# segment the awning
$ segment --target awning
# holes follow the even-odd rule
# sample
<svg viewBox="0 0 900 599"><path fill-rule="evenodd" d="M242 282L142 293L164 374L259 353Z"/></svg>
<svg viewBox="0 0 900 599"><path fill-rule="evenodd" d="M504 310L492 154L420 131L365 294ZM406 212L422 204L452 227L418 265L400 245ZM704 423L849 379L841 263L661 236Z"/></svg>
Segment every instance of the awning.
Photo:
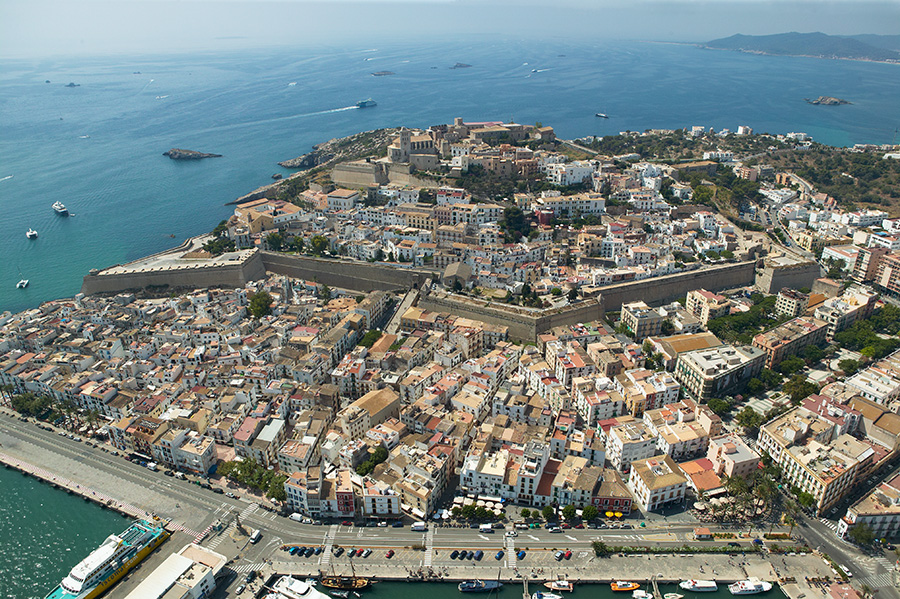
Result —
<svg viewBox="0 0 900 599"><path fill-rule="evenodd" d="M615 516L614 512L611 511L608 511L604 513L607 518L611 518Z"/></svg>
<svg viewBox="0 0 900 599"><path fill-rule="evenodd" d="M619 518L623 517L623 513L621 512L615 512L615 517Z"/></svg>

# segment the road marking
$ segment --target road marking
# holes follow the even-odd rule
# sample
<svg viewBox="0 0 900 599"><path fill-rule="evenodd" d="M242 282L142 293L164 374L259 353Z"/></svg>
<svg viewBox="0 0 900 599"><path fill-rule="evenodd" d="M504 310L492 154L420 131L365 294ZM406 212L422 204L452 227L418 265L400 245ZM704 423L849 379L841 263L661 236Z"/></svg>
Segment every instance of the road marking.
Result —
<svg viewBox="0 0 900 599"><path fill-rule="evenodd" d="M424 555L423 566L429 568L432 566L433 550L434 527L429 527L424 536L425 553Z"/></svg>
<svg viewBox="0 0 900 599"><path fill-rule="evenodd" d="M537 541L541 540L537 537L530 535L526 535L531 539Z"/></svg>
<svg viewBox="0 0 900 599"><path fill-rule="evenodd" d="M491 540L487 536L482 534L478 534L477 536L482 539L488 541L486 540Z"/></svg>
<svg viewBox="0 0 900 599"><path fill-rule="evenodd" d="M565 535L567 539L574 541L577 541L578 539L574 537L569 535Z"/></svg>
<svg viewBox="0 0 900 599"><path fill-rule="evenodd" d="M320 557L320 563L323 565L329 565L333 554L334 539L338 529L338 525L331 525L325 533L324 546L324 550Z"/></svg>

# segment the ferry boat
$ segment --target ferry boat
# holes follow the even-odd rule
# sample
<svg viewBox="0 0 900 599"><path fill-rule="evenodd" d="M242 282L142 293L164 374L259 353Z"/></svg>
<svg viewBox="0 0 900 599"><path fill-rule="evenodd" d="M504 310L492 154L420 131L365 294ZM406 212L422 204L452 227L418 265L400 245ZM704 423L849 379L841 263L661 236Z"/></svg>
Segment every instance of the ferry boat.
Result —
<svg viewBox="0 0 900 599"><path fill-rule="evenodd" d="M377 104L373 99L369 98L370 99L363 100L356 103L356 107L359 108L375 107Z"/></svg>
<svg viewBox="0 0 900 599"><path fill-rule="evenodd" d="M773 588L772 583L751 577L745 580L735 582L728 587L731 594L734 595L743 595L756 594L769 591Z"/></svg>
<svg viewBox="0 0 900 599"><path fill-rule="evenodd" d="M266 599L330 599L327 595L314 588L311 582L298 580L288 576L281 576L271 587L272 592L262 596Z"/></svg>
<svg viewBox="0 0 900 599"><path fill-rule="evenodd" d="M502 588L502 583L498 581L472 580L467 580L459 583L458 588L460 592L487 592Z"/></svg>
<svg viewBox="0 0 900 599"><path fill-rule="evenodd" d="M29 239L36 239L38 236L38 232L32 229L30 227L26 233L26 237Z"/></svg>
<svg viewBox="0 0 900 599"><path fill-rule="evenodd" d="M680 582L679 587L685 590L697 592L715 592L718 588L716 581L700 580L696 580L693 579Z"/></svg>
<svg viewBox="0 0 900 599"><path fill-rule="evenodd" d="M59 215L66 216L68 215L68 211L65 205L58 201L57 201L52 204L52 209Z"/></svg>
<svg viewBox="0 0 900 599"><path fill-rule="evenodd" d="M140 520L133 523L120 535L110 535L101 545L75 566L56 588L47 595L45 599L94 599L105 592L167 539L171 535L163 526Z"/></svg>
<svg viewBox="0 0 900 599"><path fill-rule="evenodd" d="M616 592L633 591L639 588L640 584L634 582L624 581L614 581L610 583L611 590Z"/></svg>
<svg viewBox="0 0 900 599"><path fill-rule="evenodd" d="M556 594L552 593L539 592L535 592L531 597L531 599L563 599L561 595Z"/></svg>
<svg viewBox="0 0 900 599"><path fill-rule="evenodd" d="M563 591L570 592L574 590L574 586L572 582L565 580L555 580L553 581L549 581L543 584L546 588L552 591Z"/></svg>

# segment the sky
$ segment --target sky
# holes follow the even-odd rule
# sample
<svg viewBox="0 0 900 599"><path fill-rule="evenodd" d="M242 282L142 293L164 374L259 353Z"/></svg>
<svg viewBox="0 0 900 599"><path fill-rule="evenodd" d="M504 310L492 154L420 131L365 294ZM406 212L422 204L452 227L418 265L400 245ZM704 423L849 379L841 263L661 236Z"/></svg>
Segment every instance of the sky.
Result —
<svg viewBox="0 0 900 599"><path fill-rule="evenodd" d="M736 34L766 34L790 31L820 31L835 35L863 33L900 34L900 0L875 2L864 0L383 0L321 0L314 2L295 0L183 0L0 0L0 60L80 55L151 54L250 49L278 46L327 46L375 42L450 38L463 35L483 38L612 39L700 42Z"/></svg>

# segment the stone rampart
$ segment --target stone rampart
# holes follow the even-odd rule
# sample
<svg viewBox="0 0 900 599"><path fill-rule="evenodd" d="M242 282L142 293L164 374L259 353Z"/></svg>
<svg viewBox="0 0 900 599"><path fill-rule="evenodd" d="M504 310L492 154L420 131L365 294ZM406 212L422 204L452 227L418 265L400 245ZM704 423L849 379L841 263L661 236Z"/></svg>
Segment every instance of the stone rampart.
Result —
<svg viewBox="0 0 900 599"><path fill-rule="evenodd" d="M166 287L172 289L191 289L209 287L243 287L248 281L265 278L265 269L259 252L255 252L241 263L227 264L208 263L202 261L176 268L164 269L137 269L133 271L105 274L101 271L84 276L81 292L87 295L106 293L118 293L129 290L138 290L149 287Z"/></svg>
<svg viewBox="0 0 900 599"><path fill-rule="evenodd" d="M649 304L675 300L685 296L690 290L703 288L712 291L717 291L750 285L754 283L755 275L755 261L737 263L696 271L692 271L637 281L607 286L600 289L604 311L618 311L623 303L642 300Z"/></svg>
<svg viewBox="0 0 900 599"><path fill-rule="evenodd" d="M263 263L266 271L294 278L313 280L329 286L367 292L378 290L406 290L414 286L418 286L433 275L427 271L412 269L397 268L363 262L331 259L324 259L267 252L262 252Z"/></svg>

